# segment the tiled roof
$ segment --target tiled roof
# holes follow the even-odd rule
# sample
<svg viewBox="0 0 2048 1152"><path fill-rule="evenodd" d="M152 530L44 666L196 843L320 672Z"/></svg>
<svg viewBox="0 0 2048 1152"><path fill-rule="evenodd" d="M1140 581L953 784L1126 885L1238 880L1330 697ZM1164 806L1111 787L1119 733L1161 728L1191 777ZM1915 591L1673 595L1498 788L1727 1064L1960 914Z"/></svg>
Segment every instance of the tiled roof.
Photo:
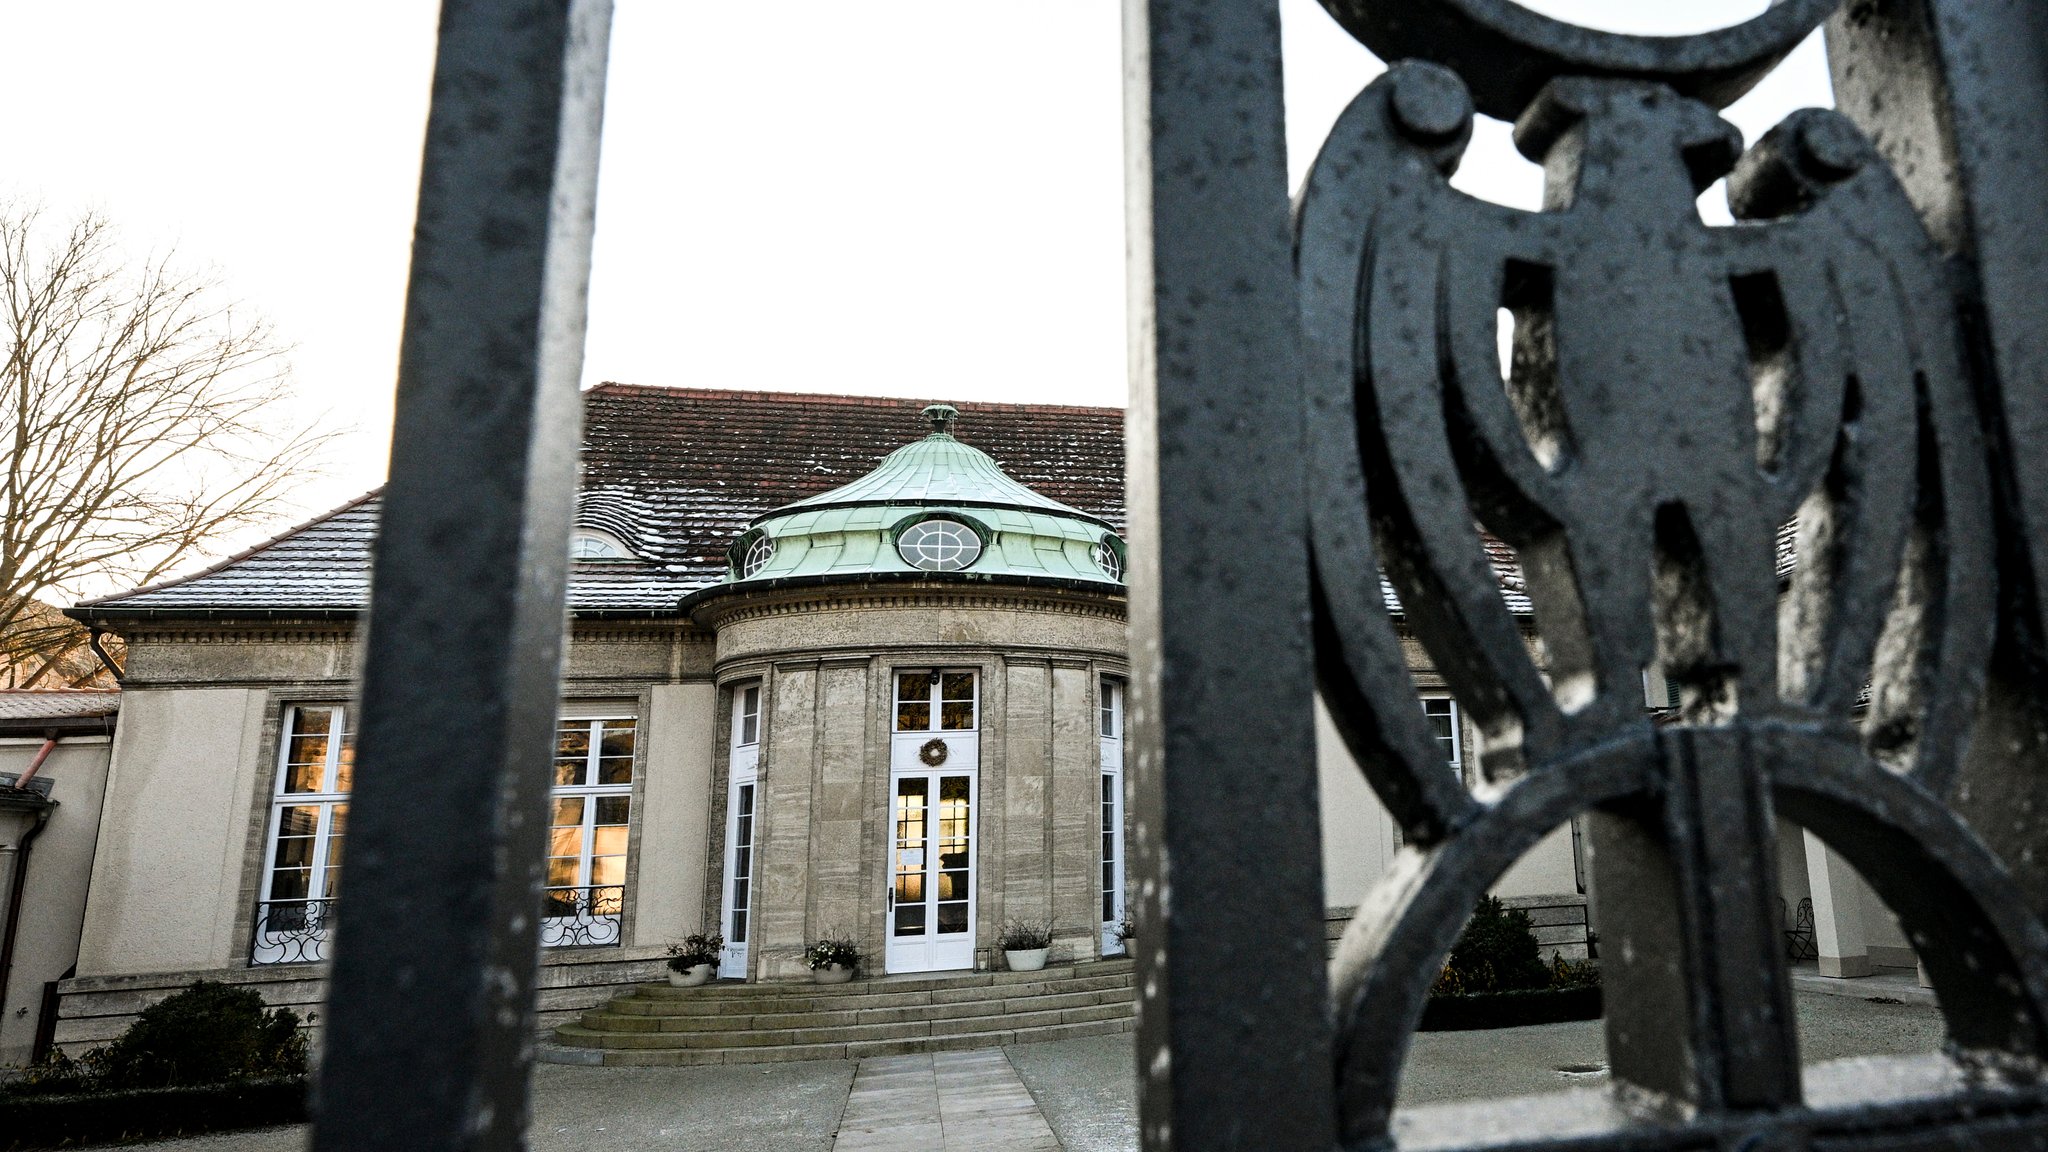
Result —
<svg viewBox="0 0 2048 1152"><path fill-rule="evenodd" d="M884 456L928 431L920 411L933 400L602 384L585 393L584 474L578 520L619 536L643 561L580 563L572 573L568 600L575 611L651 612L672 610L683 594L722 578L725 549L755 520L769 511L852 482L874 470ZM86 618L358 611L367 603L370 549L379 507L373 492L196 574L80 605L74 613ZM954 434L990 455L1010 479L1124 530L1122 409L998 403L963 403ZM1511 551L1489 539L1489 551L1511 611L1526 613L1529 607ZM1384 589L1389 607L1399 609L1390 588Z"/></svg>
<svg viewBox="0 0 2048 1152"><path fill-rule="evenodd" d="M39 689L19 690L0 690L0 723L25 720L34 721L111 715L118 711L120 703L119 689Z"/></svg>
<svg viewBox="0 0 2048 1152"><path fill-rule="evenodd" d="M618 535L644 561L578 564L571 577L570 606L579 611L659 611L671 609L683 594L722 577L725 549L754 519L775 508L846 484L872 471L888 453L926 434L925 400L603 384L585 393L584 476L579 519ZM377 520L378 498L374 492L199 573L81 605L80 616L104 616L355 611L367 603L369 551ZM1123 519L1123 413L1121 409L974 402L961 406L957 436L991 455L1008 475L1046 496L1101 518L1121 530Z"/></svg>

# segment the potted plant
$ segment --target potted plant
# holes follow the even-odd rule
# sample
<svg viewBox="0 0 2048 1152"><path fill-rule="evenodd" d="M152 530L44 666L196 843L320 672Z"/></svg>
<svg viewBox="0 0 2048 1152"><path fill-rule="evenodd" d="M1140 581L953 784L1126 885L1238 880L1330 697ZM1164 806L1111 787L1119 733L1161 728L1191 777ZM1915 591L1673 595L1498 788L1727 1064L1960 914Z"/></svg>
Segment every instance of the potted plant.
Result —
<svg viewBox="0 0 2048 1152"><path fill-rule="evenodd" d="M702 985L711 979L720 960L725 943L722 934L697 933L687 936L680 942L668 947L669 984L678 987L692 987Z"/></svg>
<svg viewBox="0 0 2048 1152"><path fill-rule="evenodd" d="M1136 936L1136 927L1133 915L1127 910L1121 918L1115 931L1114 936L1124 955L1131 955L1131 945Z"/></svg>
<svg viewBox="0 0 2048 1152"><path fill-rule="evenodd" d="M819 984L839 984L852 979L860 959L860 953L856 944L848 938L821 938L806 949L805 957L808 967L812 970L814 981Z"/></svg>
<svg viewBox="0 0 2048 1152"><path fill-rule="evenodd" d="M1024 972L1041 970L1045 967L1047 956L1052 940L1052 927L1049 921L1029 921L1014 920L1004 923L998 945L1005 955L1007 967L1012 971Z"/></svg>

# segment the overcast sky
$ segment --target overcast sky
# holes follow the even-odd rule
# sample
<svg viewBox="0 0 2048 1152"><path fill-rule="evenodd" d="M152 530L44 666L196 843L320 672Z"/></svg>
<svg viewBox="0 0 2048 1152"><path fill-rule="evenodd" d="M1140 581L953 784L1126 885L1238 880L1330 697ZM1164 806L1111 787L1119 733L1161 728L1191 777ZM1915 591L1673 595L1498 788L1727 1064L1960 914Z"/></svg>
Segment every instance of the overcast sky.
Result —
<svg viewBox="0 0 2048 1152"><path fill-rule="evenodd" d="M616 1L585 381L901 395L1113 405L1125 402L1121 21L1116 0L1042 0L1026 5L952 0ZM437 6L427 0L363 0L333 6L263 0L0 0L0 39L12 46L0 96L13 111L2 187L64 216L89 206L105 211L137 253L171 247L267 314L292 344L303 412L353 429L304 504L323 508L381 481ZM1308 0L1284 0L1291 172L1298 180L1332 118L1381 67ZM1762 11L1766 0L1531 0L1530 7L1616 31L1679 32L1722 26ZM1792 108L1829 102L1817 39L1729 114L1751 141ZM1541 174L1511 150L1504 125L1483 122L1458 184L1491 200L1534 208Z"/></svg>

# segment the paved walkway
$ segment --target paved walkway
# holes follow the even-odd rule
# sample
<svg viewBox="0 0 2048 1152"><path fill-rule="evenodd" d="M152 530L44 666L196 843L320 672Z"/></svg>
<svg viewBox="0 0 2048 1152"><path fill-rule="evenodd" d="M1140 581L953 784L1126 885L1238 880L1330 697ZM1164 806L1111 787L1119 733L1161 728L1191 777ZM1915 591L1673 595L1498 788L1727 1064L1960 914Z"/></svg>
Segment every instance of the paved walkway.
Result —
<svg viewBox="0 0 2048 1152"><path fill-rule="evenodd" d="M833 1152L895 1152L900 1149L923 1149L932 1152L1059 1152L1062 1147L1002 1049L972 1052L912 1055L862 1060L839 1125Z"/></svg>
<svg viewBox="0 0 2048 1152"><path fill-rule="evenodd" d="M535 1070L531 1147L536 1152L940 1152L952 1149L1129 1152L1137 1145L1133 1037L1113 1035L980 1052L840 1061L674 1068L602 1068L543 1065ZM1608 1066L1600 1021L1489 1031L1415 1036L1400 1088L1403 1108L1476 1098L1549 1092L1605 1084ZM1899 981L1832 981L1822 996L1801 981L1798 1008L1802 1055L1808 1062L1854 1056L1936 1051L1944 1038L1938 1012L1923 1003L1904 1002L1911 990ZM305 1128L290 1127L152 1144L153 1152L294 1152L304 1146Z"/></svg>

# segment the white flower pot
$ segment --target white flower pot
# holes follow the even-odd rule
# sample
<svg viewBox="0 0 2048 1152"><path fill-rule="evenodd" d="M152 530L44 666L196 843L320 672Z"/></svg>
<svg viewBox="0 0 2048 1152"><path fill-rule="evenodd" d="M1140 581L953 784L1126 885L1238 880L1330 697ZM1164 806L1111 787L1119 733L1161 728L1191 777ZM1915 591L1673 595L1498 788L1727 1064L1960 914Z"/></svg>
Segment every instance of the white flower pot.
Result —
<svg viewBox="0 0 2048 1152"><path fill-rule="evenodd" d="M1007 967L1012 971L1023 972L1039 971L1045 967L1049 949L1045 948L1024 950L1005 950Z"/></svg>
<svg viewBox="0 0 2048 1152"><path fill-rule="evenodd" d="M813 970L814 982L818 984L839 984L847 982L853 978L854 972L852 968L836 964L830 964L825 967Z"/></svg>
<svg viewBox="0 0 2048 1152"><path fill-rule="evenodd" d="M715 965L706 963L696 965L684 971L680 972L670 969L668 973L668 981L672 987L695 987L707 983L715 974Z"/></svg>

